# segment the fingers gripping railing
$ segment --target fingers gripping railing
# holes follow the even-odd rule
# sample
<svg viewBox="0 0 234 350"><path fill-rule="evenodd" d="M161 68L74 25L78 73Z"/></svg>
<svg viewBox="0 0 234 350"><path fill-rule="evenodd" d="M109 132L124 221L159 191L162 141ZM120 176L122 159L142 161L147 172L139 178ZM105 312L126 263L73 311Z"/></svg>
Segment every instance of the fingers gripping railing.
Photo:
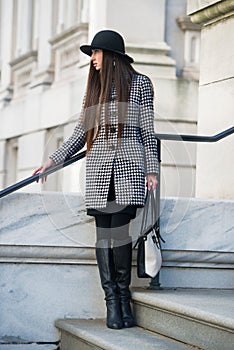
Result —
<svg viewBox="0 0 234 350"><path fill-rule="evenodd" d="M10 186L0 191L0 198L5 196L19 189L39 180L40 179L53 173L72 164L85 157L87 151L83 151L66 160L62 163L50 168L42 174L38 173L25 179Z"/></svg>
<svg viewBox="0 0 234 350"><path fill-rule="evenodd" d="M18 190L19 189L39 180L41 178L51 174L76 162L81 159L85 157L87 151L83 151L78 154L74 156L60 164L52 167L42 174L38 173L12 185L0 191L0 198L1 198L9 194ZM224 138L234 133L234 126L220 133L213 136L209 136L187 135L165 134L160 134L156 133L155 136L158 142L158 149L159 161L161 161L160 146L161 140L185 141L194 142L216 142L223 138Z"/></svg>

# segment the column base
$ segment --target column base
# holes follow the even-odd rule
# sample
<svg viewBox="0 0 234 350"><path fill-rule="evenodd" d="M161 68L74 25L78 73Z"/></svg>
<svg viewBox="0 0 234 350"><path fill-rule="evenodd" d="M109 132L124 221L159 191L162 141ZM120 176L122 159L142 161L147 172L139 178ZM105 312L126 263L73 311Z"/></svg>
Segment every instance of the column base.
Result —
<svg viewBox="0 0 234 350"><path fill-rule="evenodd" d="M130 56L134 57L134 64L143 72L152 76L163 78L172 79L176 79L176 64L175 60L166 55L170 51L170 47L164 42L160 42L155 45L144 45L128 44L126 50Z"/></svg>

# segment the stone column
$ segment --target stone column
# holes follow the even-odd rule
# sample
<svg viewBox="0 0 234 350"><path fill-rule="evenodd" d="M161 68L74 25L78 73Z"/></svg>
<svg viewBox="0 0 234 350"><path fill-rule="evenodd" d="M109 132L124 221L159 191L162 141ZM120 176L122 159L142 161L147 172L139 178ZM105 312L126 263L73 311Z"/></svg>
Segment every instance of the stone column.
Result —
<svg viewBox="0 0 234 350"><path fill-rule="evenodd" d="M40 89L44 89L51 85L53 81L54 74L53 67L51 67L51 46L49 42L52 36L52 7L53 3L52 0L48 0L46 1L40 1L38 5L40 7L36 9L41 15L38 22L38 29L37 27L38 32L37 49L38 54L37 59L37 68L34 73L34 77L32 82L30 85L31 88L39 87Z"/></svg>
<svg viewBox="0 0 234 350"><path fill-rule="evenodd" d="M147 0L147 4L141 0L130 1L120 0L98 0L90 0L89 39L91 41L95 33L106 28L115 30L121 33L124 37L126 44L128 53L133 56L138 67L136 67L148 74L147 64L151 64L149 71L152 77L153 75L165 78L175 78L175 61L166 55L170 49L165 40L165 28L166 0ZM151 68L155 67L155 71Z"/></svg>
<svg viewBox="0 0 234 350"><path fill-rule="evenodd" d="M11 74L11 67L8 65L12 58L12 42L13 38L12 34L13 12L13 0L2 0L1 2L0 23L1 21L0 41L1 49L0 47L1 55L1 69L0 92L0 108L10 101L12 97Z"/></svg>
<svg viewBox="0 0 234 350"><path fill-rule="evenodd" d="M212 135L234 126L234 66L233 62L234 52L234 0L208 0L204 1L192 0L188 0L188 12L193 22L202 25L199 95L198 128L198 134L205 135ZM197 150L196 197L234 199L234 164L233 160L234 140L234 134L227 138L214 144L198 144Z"/></svg>
<svg viewBox="0 0 234 350"><path fill-rule="evenodd" d="M29 0L18 0L16 7L17 9L17 17L16 22L17 26L16 31L16 43L14 55L16 58L31 51L32 47L32 29L33 7L33 2Z"/></svg>
<svg viewBox="0 0 234 350"><path fill-rule="evenodd" d="M6 145L6 141L0 141L0 189L4 188L5 184L5 161Z"/></svg>

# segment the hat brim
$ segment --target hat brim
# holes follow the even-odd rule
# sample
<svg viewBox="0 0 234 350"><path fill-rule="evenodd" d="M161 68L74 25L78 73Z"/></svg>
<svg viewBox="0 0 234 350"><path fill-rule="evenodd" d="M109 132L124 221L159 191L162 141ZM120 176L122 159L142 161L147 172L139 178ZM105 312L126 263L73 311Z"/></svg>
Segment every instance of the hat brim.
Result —
<svg viewBox="0 0 234 350"><path fill-rule="evenodd" d="M80 50L87 55L91 56L92 54L92 50L95 49L100 49L105 50L116 53L117 54L128 59L129 62L132 63L134 62L133 58L126 54L119 51L113 50L103 47L97 47L89 45L82 45L81 47L80 45Z"/></svg>

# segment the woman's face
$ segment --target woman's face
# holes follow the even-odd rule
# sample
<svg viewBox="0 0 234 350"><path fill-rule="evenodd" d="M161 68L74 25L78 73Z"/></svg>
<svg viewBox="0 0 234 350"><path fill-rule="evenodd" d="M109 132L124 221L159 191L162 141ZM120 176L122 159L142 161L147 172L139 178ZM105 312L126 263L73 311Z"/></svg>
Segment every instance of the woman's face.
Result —
<svg viewBox="0 0 234 350"><path fill-rule="evenodd" d="M92 49L91 61L93 64L96 70L101 70L102 66L103 56L103 51L100 49L94 49L93 51Z"/></svg>

